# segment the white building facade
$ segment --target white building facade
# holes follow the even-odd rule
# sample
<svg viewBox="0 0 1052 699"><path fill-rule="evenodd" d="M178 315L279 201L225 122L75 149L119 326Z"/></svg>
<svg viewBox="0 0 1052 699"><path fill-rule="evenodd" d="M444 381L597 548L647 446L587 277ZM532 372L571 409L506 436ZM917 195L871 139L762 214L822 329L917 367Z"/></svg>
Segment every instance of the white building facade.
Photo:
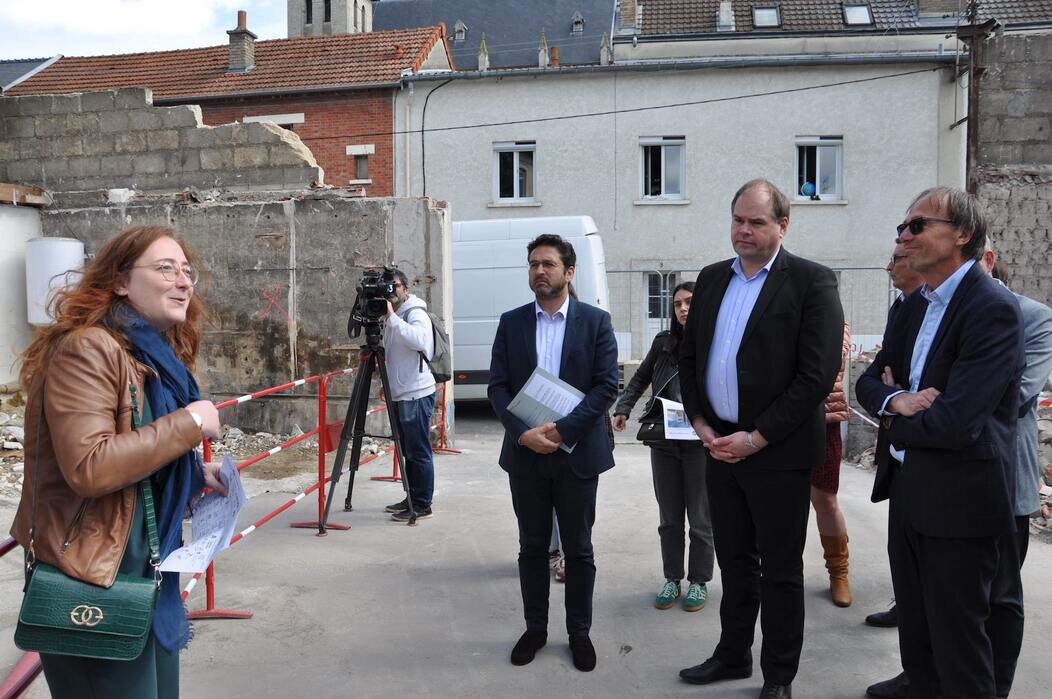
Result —
<svg viewBox="0 0 1052 699"><path fill-rule="evenodd" d="M731 196L742 183L758 176L771 180L793 199L786 248L841 271L841 294L856 336L880 336L889 299L888 279L882 270L894 245L895 229L914 194L933 185L963 185L967 85L955 79L956 46L940 32L886 37L806 37L669 44L613 44L614 65L418 75L396 96L395 195L426 195L449 201L454 220L529 216L590 215L598 225L605 247L614 322L624 355L643 356L655 331L668 324L667 292L676 282L693 279L702 266L734 255L729 242Z"/></svg>

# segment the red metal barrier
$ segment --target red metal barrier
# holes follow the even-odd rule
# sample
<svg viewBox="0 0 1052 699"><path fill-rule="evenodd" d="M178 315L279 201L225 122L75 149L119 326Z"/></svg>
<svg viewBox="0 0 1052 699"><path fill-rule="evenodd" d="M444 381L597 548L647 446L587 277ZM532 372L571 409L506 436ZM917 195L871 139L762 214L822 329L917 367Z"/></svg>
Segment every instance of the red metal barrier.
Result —
<svg viewBox="0 0 1052 699"><path fill-rule="evenodd" d="M0 699L14 699L20 696L26 691L42 670L39 654L35 652L27 652L21 657L0 686Z"/></svg>
<svg viewBox="0 0 1052 699"><path fill-rule="evenodd" d="M433 453L450 454L458 454L463 453L459 450L453 449L448 446L447 439L447 390L448 382L441 384L441 406L439 426L439 435L437 447L433 448Z"/></svg>
<svg viewBox="0 0 1052 699"><path fill-rule="evenodd" d="M39 654L35 652L24 653L0 685L0 699L14 699L22 695L29 687L42 670ZM18 543L13 537L9 537L0 543L0 558L20 547Z"/></svg>
<svg viewBox="0 0 1052 699"><path fill-rule="evenodd" d="M324 430L328 380L351 373L353 369L343 369L320 376L310 376L215 404L217 409L223 409L310 383L318 383L318 424L311 430L288 440L282 444L236 464L239 472L264 459L314 436L318 436L319 481L311 488L319 493L319 513L323 513L324 501L324 487L327 480L324 474L326 437ZM190 619L246 619L252 617L253 612L246 610L220 609L215 606L215 567L213 561L205 571L206 601L205 609L189 612ZM207 438L201 441L205 461L211 461L211 443ZM196 574L183 594L184 600L200 578L201 574ZM328 528L340 530L350 529L350 525L334 524ZM279 512L288 508L283 506L262 521L267 521ZM307 523L292 523L294 527L303 526ZM240 540L239 534L231 540ZM289 506L300 499L295 499Z"/></svg>

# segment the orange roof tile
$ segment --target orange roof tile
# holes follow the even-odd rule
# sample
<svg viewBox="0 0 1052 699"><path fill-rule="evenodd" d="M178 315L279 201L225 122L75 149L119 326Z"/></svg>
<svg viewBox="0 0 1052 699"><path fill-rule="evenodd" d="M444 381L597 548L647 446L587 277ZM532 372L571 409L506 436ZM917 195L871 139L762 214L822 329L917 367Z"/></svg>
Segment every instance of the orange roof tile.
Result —
<svg viewBox="0 0 1052 699"><path fill-rule="evenodd" d="M229 45L183 50L84 57L63 57L43 71L12 88L6 95L47 94L91 91L129 87L146 87L152 89L155 101L279 92L315 91L325 88L343 88L396 84L404 69L418 70L436 44L444 40L444 26L402 30L260 41L255 41L255 68L245 73L228 73Z"/></svg>

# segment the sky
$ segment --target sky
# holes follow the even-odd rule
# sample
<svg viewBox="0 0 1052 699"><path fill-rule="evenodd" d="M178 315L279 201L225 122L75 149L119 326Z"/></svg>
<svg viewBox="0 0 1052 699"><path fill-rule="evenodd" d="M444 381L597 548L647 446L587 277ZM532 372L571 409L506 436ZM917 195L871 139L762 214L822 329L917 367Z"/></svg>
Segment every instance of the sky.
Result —
<svg viewBox="0 0 1052 699"><path fill-rule="evenodd" d="M26 0L0 0L0 60L50 57L59 54L70 56L128 53L224 45L228 43L227 30L235 28L237 10L247 10L248 28L261 39L285 38L287 34L286 0L47 0L39 3Z"/></svg>

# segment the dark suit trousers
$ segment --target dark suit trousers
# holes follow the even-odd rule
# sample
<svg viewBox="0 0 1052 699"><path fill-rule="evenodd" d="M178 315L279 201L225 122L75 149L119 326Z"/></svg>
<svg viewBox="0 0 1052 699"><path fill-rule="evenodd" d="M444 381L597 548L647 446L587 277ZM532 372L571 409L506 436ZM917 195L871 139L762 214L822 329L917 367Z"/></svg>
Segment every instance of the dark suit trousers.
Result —
<svg viewBox="0 0 1052 699"><path fill-rule="evenodd" d="M903 479L897 477L892 484L889 514L888 552L899 619L898 633L902 663L910 682L910 697L990 698L995 696L993 653L986 626L991 610L991 592L999 562L1000 537L946 538L924 536L911 526L896 494Z"/></svg>
<svg viewBox="0 0 1052 699"><path fill-rule="evenodd" d="M556 512L565 562L566 575L565 590L566 628L569 636L588 635L591 625L595 569L591 539L591 529L594 522L598 476L588 479L579 479L557 455L540 460L534 472L527 476L509 476L513 504L518 522L520 550L518 559L520 582L527 630L540 633L547 633L550 583L549 548L552 530L552 509Z"/></svg>
<svg viewBox="0 0 1052 699"><path fill-rule="evenodd" d="M802 646L804 622L803 569L802 557L810 509L810 470L755 469L746 463L728 464L709 458L707 479L716 555L720 567L723 593L720 609L721 637L713 656L729 664L751 663L756 620L759 613L762 633L761 666L765 682L789 685L796 675Z"/></svg>
<svg viewBox="0 0 1052 699"><path fill-rule="evenodd" d="M999 565L992 589L990 617L985 628L992 644L996 693L999 698L1009 696L1023 639L1024 621L1023 591L1020 572L1028 549L1029 537L1029 516L1016 516L1016 530L1001 537Z"/></svg>

